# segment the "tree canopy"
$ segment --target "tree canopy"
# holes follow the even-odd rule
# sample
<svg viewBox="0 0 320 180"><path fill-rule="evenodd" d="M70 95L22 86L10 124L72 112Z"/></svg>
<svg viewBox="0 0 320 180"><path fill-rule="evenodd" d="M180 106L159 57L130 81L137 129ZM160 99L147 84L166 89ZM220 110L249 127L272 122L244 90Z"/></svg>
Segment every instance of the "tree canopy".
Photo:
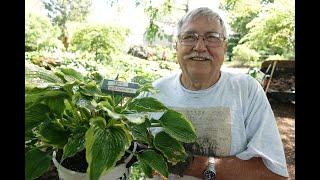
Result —
<svg viewBox="0 0 320 180"><path fill-rule="evenodd" d="M60 28L62 33L60 37L60 38L63 42L65 48L68 48L68 32L66 27L66 23L72 21L84 21L90 11L90 8L92 4L92 0L42 0L43 3L48 12L48 16L54 24L58 25Z"/></svg>
<svg viewBox="0 0 320 180"><path fill-rule="evenodd" d="M247 26L250 29L248 33L241 39L240 43L244 43L255 50L260 51L266 52L271 55L281 55L290 58L294 57L295 39L295 25L294 18L295 20L294 7L294 1L289 1L279 0L272 3L265 5L262 10L257 17L250 22Z"/></svg>
<svg viewBox="0 0 320 180"><path fill-rule="evenodd" d="M233 32L229 39L228 54L230 56L234 56L233 52L234 48L238 49L237 46L245 47L259 53L262 60L267 58L269 56L278 55L290 59L294 59L295 35L295 26L294 22L295 14L294 15L295 7L294 0L266 0L262 1L258 0L222 0L219 7L226 10L229 18L228 20Z"/></svg>

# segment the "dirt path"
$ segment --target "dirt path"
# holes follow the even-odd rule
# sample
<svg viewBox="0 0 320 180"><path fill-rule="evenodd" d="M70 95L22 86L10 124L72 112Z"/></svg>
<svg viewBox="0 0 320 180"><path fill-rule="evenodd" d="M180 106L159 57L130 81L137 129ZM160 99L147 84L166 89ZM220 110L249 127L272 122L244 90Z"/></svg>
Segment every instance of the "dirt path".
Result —
<svg viewBox="0 0 320 180"><path fill-rule="evenodd" d="M284 147L286 158L287 166L289 174L289 180L294 180L295 178L295 105L290 103L280 103L270 100L270 103L274 112L281 137Z"/></svg>

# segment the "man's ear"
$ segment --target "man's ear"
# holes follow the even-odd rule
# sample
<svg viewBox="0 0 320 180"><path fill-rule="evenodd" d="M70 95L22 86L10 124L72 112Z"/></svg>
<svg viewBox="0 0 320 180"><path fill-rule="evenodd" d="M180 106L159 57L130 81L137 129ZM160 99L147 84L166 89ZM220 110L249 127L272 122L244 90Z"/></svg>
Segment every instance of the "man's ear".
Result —
<svg viewBox="0 0 320 180"><path fill-rule="evenodd" d="M175 41L175 50L177 50L177 41Z"/></svg>

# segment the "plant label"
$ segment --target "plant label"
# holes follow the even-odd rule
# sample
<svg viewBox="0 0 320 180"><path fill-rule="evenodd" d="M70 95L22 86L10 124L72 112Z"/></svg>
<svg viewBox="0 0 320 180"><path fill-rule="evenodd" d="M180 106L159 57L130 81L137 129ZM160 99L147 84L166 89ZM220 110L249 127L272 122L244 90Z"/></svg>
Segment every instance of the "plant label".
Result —
<svg viewBox="0 0 320 180"><path fill-rule="evenodd" d="M125 82L115 80L105 79L104 79L101 87L101 91L105 93L113 93L119 95L131 97L133 97L137 91L139 87L139 84L135 83Z"/></svg>

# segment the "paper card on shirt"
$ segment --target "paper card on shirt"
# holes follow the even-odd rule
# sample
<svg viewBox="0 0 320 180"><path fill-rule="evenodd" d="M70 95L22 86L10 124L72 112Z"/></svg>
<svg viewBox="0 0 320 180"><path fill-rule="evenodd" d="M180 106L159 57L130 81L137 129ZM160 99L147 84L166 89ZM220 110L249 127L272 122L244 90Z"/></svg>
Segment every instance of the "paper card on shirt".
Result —
<svg viewBox="0 0 320 180"><path fill-rule="evenodd" d="M197 155L216 156L230 156L231 138L231 119L230 108L226 107L220 107L198 108L191 108L171 107L179 112L183 114L189 119L191 120L195 128L198 138L195 144L188 144L185 149Z"/></svg>

